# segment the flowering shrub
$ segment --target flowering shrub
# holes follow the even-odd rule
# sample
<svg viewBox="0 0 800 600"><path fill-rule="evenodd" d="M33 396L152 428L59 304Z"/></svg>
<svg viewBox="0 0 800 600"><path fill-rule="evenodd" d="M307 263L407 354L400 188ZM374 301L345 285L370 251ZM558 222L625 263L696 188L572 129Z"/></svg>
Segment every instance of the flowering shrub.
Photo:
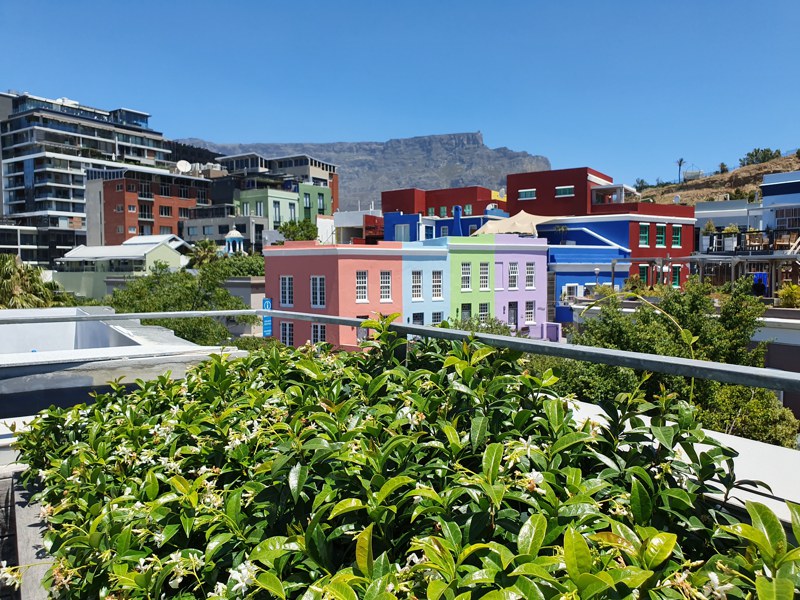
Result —
<svg viewBox="0 0 800 600"><path fill-rule="evenodd" d="M607 421L577 420L571 403L550 391L557 378L550 371L538 377L524 370L518 354L469 343L422 342L411 348L404 365L396 358L400 344L381 321L367 323L379 333L368 352L335 354L325 347L271 348L234 361L215 356L177 382L165 375L130 392L117 383L93 405L44 411L17 440L29 483L39 482L46 547L54 559L46 582L55 598L287 598L384 599L413 597L448 600L519 598L743 597L758 590L759 597L790 598L798 581L796 565L800 550L792 549L776 517L759 504L749 504L753 525L740 524L706 494L728 495L735 487L730 452L698 430L691 406L667 393L648 403L635 391L609 404Z"/></svg>

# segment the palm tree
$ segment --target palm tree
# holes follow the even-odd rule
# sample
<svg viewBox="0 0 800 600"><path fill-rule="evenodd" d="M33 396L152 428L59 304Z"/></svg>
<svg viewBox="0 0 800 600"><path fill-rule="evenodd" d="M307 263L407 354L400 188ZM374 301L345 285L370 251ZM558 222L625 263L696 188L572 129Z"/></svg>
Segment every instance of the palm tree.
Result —
<svg viewBox="0 0 800 600"><path fill-rule="evenodd" d="M0 254L0 308L41 308L53 305L53 287L42 280L42 272L40 268L23 264L17 255Z"/></svg>
<svg viewBox="0 0 800 600"><path fill-rule="evenodd" d="M194 246L192 253L192 258L190 264L194 268L199 268L218 259L218 248L215 242L209 239L205 239L197 242Z"/></svg>
<svg viewBox="0 0 800 600"><path fill-rule="evenodd" d="M681 171L682 167L685 163L685 162L684 158L679 158L676 162L676 163L678 167L678 183L682 182L681 181Z"/></svg>

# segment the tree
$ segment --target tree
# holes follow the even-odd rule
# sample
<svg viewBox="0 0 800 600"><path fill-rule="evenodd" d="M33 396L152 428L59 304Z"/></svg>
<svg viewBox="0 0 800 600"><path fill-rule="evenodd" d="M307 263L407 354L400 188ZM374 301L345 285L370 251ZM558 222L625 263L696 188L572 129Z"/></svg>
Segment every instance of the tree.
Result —
<svg viewBox="0 0 800 600"><path fill-rule="evenodd" d="M682 182L681 181L681 172L682 168L685 163L685 162L684 158L679 158L676 162L676 163L678 167L678 183Z"/></svg>
<svg viewBox="0 0 800 600"><path fill-rule="evenodd" d="M729 172L729 169L725 162L721 162L718 169L720 174L724 174Z"/></svg>
<svg viewBox="0 0 800 600"><path fill-rule="evenodd" d="M623 312L618 296L602 300L599 316L587 320L571 341L577 344L751 366L764 366L765 347L762 343L752 347L751 341L765 306L751 294L752 278L742 278L734 283L729 295L724 298L717 314L711 299L712 287L692 277L683 290L667 290L657 308L643 302L632 314ZM793 447L799 423L788 411L784 411L773 394L757 389L751 398L730 390L732 386L706 380L691 381L682 377L663 374L651 374L641 386L648 400L654 400L665 388L685 399L692 395L708 427L767 442ZM573 361L567 361L562 368L561 392L575 394L583 400L604 404L619 394L634 390L641 375L631 370ZM759 423L764 418L779 425L766 433ZM691 346L687 345L681 330L689 331L696 339Z"/></svg>
<svg viewBox="0 0 800 600"><path fill-rule="evenodd" d="M201 270L199 275L195 276L185 270L171 272L165 263L156 263L150 274L130 280L124 288L115 290L113 294L105 299L105 303L113 307L118 313L217 310L236 310L249 308L242 300L233 296L221 285L218 272ZM192 342L203 345L216 345L225 341L230 335L226 326L218 321L208 317L199 318L146 320L142 323L159 325L173 330L177 336Z"/></svg>
<svg viewBox="0 0 800 600"><path fill-rule="evenodd" d="M41 269L24 264L16 255L0 254L0 308L19 309L48 307L54 305L54 291L57 286L43 282Z"/></svg>
<svg viewBox="0 0 800 600"><path fill-rule="evenodd" d="M318 227L311 221L306 219L301 221L288 221L281 224L277 231L282 234L286 241L292 241L315 240L318 236Z"/></svg>
<svg viewBox="0 0 800 600"><path fill-rule="evenodd" d="M215 261L219 259L219 250L215 242L209 239L205 239L197 242L193 248L189 265L193 268L198 268Z"/></svg>
<svg viewBox="0 0 800 600"><path fill-rule="evenodd" d="M639 192L648 187L649 187L649 185L646 180L645 180L641 178L636 178L634 188Z"/></svg>
<svg viewBox="0 0 800 600"><path fill-rule="evenodd" d="M748 165L761 164L781 157L781 152L779 149L773 150L769 148L754 148L753 150L747 153L744 157L739 159L740 168Z"/></svg>
<svg viewBox="0 0 800 600"><path fill-rule="evenodd" d="M215 277L222 284L226 280L233 277L263 276L265 273L263 256L259 255L235 254L221 257L203 265L199 270L205 277Z"/></svg>

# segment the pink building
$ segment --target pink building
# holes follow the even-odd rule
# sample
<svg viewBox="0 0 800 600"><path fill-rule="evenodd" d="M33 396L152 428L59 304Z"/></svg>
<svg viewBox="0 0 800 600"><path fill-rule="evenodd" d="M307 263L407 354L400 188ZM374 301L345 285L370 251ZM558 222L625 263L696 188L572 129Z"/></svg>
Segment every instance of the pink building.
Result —
<svg viewBox="0 0 800 600"><path fill-rule="evenodd" d="M288 242L283 246L264 247L266 298L272 298L272 307L278 310L367 319L377 314L402 313L402 242L381 242L376 245L322 245L315 241ZM275 318L273 322L273 335L287 345L300 346L307 342L327 342L346 349L357 348L360 336L366 333L357 328Z"/></svg>

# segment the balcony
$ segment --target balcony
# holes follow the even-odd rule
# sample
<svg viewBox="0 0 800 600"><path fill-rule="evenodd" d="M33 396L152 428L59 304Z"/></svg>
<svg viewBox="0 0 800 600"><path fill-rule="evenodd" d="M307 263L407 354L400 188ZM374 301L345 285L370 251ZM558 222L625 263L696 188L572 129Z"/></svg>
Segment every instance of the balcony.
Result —
<svg viewBox="0 0 800 600"><path fill-rule="evenodd" d="M729 233L719 232L707 233L700 232L700 254L714 254L744 256L752 256L795 253L800 245L800 229L778 229L774 230L752 230L747 232Z"/></svg>

